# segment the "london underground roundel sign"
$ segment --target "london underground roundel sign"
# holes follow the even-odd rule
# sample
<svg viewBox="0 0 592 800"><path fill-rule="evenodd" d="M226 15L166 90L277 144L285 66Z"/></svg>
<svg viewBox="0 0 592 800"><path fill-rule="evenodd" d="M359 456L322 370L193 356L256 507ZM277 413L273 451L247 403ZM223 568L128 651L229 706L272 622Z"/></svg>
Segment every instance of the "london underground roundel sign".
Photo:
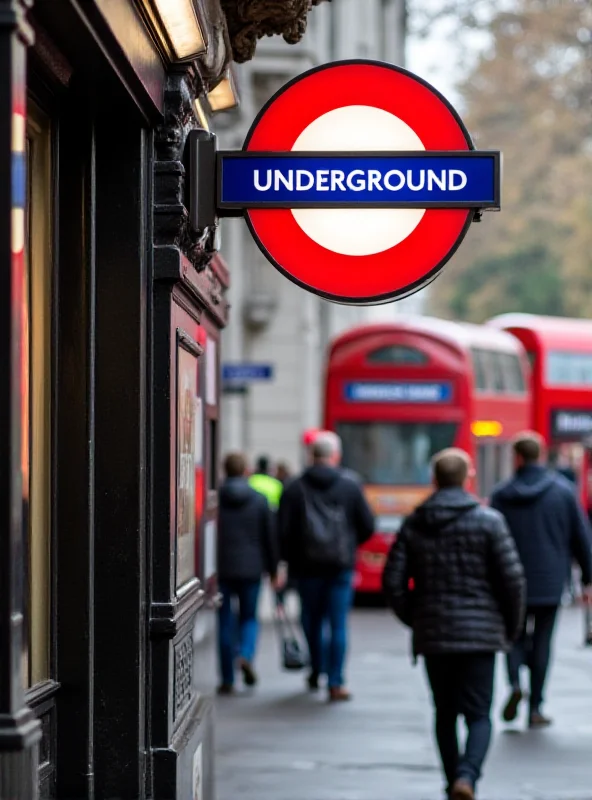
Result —
<svg viewBox="0 0 592 800"><path fill-rule="evenodd" d="M420 289L434 279L458 247L479 209L500 209L500 152L476 150L459 116L443 96L423 80L398 67L373 61L345 61L314 68L285 85L262 109L251 128L241 151L219 153L217 167L217 206L219 215L244 214L254 239L271 263L298 285L325 298L345 304L375 304L401 298Z"/></svg>

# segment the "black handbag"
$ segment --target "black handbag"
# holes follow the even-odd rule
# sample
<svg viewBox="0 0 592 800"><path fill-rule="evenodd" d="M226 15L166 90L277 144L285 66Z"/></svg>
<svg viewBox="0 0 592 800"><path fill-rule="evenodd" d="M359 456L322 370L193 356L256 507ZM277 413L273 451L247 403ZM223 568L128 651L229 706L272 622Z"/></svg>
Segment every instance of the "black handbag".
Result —
<svg viewBox="0 0 592 800"><path fill-rule="evenodd" d="M296 671L304 669L307 665L308 659L302 646L293 624L288 618L286 614L282 595L276 594L276 611L275 616L276 626L281 652L281 661L283 669L290 671Z"/></svg>
<svg viewBox="0 0 592 800"><path fill-rule="evenodd" d="M592 647L592 610L589 605L586 605L585 608L584 620L585 626L584 646L588 647Z"/></svg>

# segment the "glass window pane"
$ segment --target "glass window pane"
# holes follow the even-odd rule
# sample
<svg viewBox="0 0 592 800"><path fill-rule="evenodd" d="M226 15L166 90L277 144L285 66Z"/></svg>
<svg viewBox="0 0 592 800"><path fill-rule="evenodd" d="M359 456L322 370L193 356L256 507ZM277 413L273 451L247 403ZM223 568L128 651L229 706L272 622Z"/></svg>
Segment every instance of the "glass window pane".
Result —
<svg viewBox="0 0 592 800"><path fill-rule="evenodd" d="M502 480L504 473L504 458L503 445L499 444L493 445L494 455L494 466L492 478L493 478L493 483L492 488Z"/></svg>
<svg viewBox="0 0 592 800"><path fill-rule="evenodd" d="M485 497L487 493L487 445L479 444L477 447L477 485L479 497Z"/></svg>
<svg viewBox="0 0 592 800"><path fill-rule="evenodd" d="M493 383L493 390L497 393L502 393L506 390L504 379L504 373L502 363L502 353L492 352L489 355L492 367Z"/></svg>
<svg viewBox="0 0 592 800"><path fill-rule="evenodd" d="M548 385L565 386L576 386L587 387L592 386L592 354L552 351L547 354L546 369L546 381Z"/></svg>
<svg viewBox="0 0 592 800"><path fill-rule="evenodd" d="M504 384L506 391L516 393L523 393L525 390L525 383L520 360L518 356L506 353L500 354L500 358L503 371Z"/></svg>
<svg viewBox="0 0 592 800"><path fill-rule="evenodd" d="M209 434L208 438L209 452L208 475L208 491L217 491L218 485L218 460L217 437L217 420L209 420Z"/></svg>
<svg viewBox="0 0 592 800"><path fill-rule="evenodd" d="M383 485L429 485L431 478L430 461L433 455L441 450L454 444L457 425L453 423L401 423L366 422L362 423L339 423L336 430L342 439L343 447L343 466L357 472L365 483Z"/></svg>
<svg viewBox="0 0 592 800"><path fill-rule="evenodd" d="M196 528L196 490L195 471L197 444L197 429L196 422L198 379L198 359L196 353L186 347L180 340L177 349L177 564L176 585L179 589L196 575L195 552Z"/></svg>
<svg viewBox="0 0 592 800"><path fill-rule="evenodd" d="M484 498L488 498L495 485L498 481L496 477L499 463L498 456L498 448L491 442L486 443L482 443L477 446L477 480L479 497Z"/></svg>
<svg viewBox="0 0 592 800"><path fill-rule="evenodd" d="M486 365L483 352L477 349L472 349L472 357L474 374L475 386L476 389L482 391L487 389L487 376Z"/></svg>
<svg viewBox="0 0 592 800"><path fill-rule="evenodd" d="M369 353L367 359L368 363L379 364L422 365L428 362L427 356L422 352L414 348L398 345L391 345L379 348Z"/></svg>
<svg viewBox="0 0 592 800"><path fill-rule="evenodd" d="M23 339L28 378L23 413L23 432L29 438L23 449L25 483L24 491L29 557L29 590L28 613L29 639L29 686L50 678L51 561L50 557L51 503L51 389L52 381L51 356L51 197L50 128L49 121L34 105L28 111L27 150L28 187L27 210L27 286L24 314L29 323Z"/></svg>

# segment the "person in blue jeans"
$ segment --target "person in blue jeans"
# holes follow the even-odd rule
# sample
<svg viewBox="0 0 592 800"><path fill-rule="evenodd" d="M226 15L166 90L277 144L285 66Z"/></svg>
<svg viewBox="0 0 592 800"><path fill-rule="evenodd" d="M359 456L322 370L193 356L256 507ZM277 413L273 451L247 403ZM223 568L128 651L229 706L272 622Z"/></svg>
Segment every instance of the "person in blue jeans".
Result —
<svg viewBox="0 0 592 800"><path fill-rule="evenodd" d="M584 600L588 605L592 599L592 541L589 523L579 503L573 484L555 471L544 466L545 442L537 432L525 431L516 437L513 444L515 475L510 479L494 489L490 505L503 514L516 544L525 571L527 587L527 610L521 634L506 658L510 693L502 714L505 722L515 721L524 696L520 674L522 667L527 667L530 674L530 690L528 694L528 726L537 729L548 727L552 721L542 710L545 686L551 657L553 636L565 585L566 574L571 571L573 560L580 565Z"/></svg>
<svg viewBox="0 0 592 800"><path fill-rule="evenodd" d="M298 582L301 605L301 624L308 644L311 667L309 685L312 690L317 690L320 675L327 675L327 682L330 689L338 690L345 685L344 669L347 647L347 618L352 604L353 590L353 573L349 570L343 570L330 579L319 577L301 577Z"/></svg>
<svg viewBox="0 0 592 800"><path fill-rule="evenodd" d="M218 582L223 599L218 615L218 636L221 683L218 690L220 694L233 694L235 682L235 665L237 658L246 686L254 686L258 681L253 665L256 649L258 631L257 608L262 577L267 573L275 584L278 562L278 548L276 530L267 499L249 486L247 475L247 461L241 453L231 453L225 458L224 467L226 477L220 488L219 497Z"/></svg>
<svg viewBox="0 0 592 800"><path fill-rule="evenodd" d="M288 485L281 498L279 512L280 548L282 557L288 566L290 577L297 582L301 603L301 624L307 640L310 660L309 689L318 690L320 677L326 674L330 701L350 700L351 695L347 689L344 671L347 649L347 623L353 595L352 581L357 547L369 539L374 530L374 519L359 483L339 467L341 456L341 440L333 432L321 432L312 445L312 465ZM322 547L331 541L334 553ZM319 525L321 529L314 538L311 531ZM322 525L328 525L324 544Z"/></svg>

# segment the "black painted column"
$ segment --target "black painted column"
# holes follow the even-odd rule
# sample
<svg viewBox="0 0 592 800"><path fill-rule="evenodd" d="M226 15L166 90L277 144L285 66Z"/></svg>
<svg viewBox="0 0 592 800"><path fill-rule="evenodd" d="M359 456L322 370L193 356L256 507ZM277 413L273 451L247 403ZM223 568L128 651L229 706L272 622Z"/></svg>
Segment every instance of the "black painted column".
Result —
<svg viewBox="0 0 592 800"><path fill-rule="evenodd" d="M96 329L95 565L94 756L96 798L106 799L139 800L152 793L146 790L147 774L146 714L147 682L146 650L147 624L146 590L147 578L147 335L150 190L151 186L151 135L123 98L115 109L113 92L110 98L110 111L98 115L96 147L97 170L96 237L97 280Z"/></svg>
<svg viewBox="0 0 592 800"><path fill-rule="evenodd" d="M38 795L37 778L39 723L25 704L23 680L26 633L24 610L25 598L25 556L23 516L23 485L21 461L22 335L22 309L25 261L25 222L26 168L25 145L26 117L26 50L32 39L25 17L25 4L16 0L0 0L0 366L0 780L0 797L12 800L34 800Z"/></svg>
<svg viewBox="0 0 592 800"><path fill-rule="evenodd" d="M94 678L94 543L95 529L94 508L95 420L94 402L95 362L96 270L95 236L96 178L94 124L85 81L74 76L60 111L56 164L57 178L57 290L59 312L56 322L57 351L54 356L56 375L56 425L54 465L56 469L55 528L57 543L57 639L59 692L57 704L57 797L64 800L83 800L94 796L93 746Z"/></svg>

